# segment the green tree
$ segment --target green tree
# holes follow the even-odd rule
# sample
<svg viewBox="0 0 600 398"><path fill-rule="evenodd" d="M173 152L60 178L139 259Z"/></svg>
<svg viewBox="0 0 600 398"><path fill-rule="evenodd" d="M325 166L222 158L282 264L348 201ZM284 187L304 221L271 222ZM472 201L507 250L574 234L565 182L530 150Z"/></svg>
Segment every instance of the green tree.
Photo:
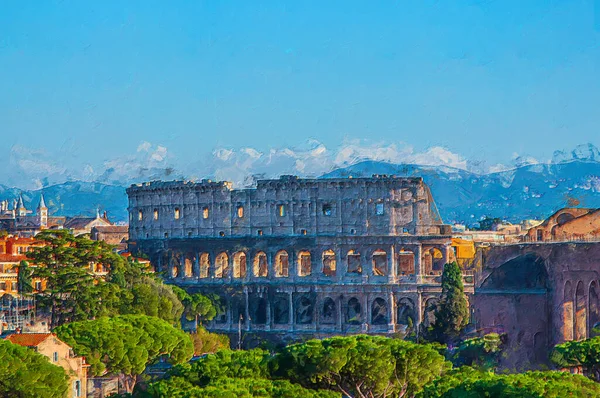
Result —
<svg viewBox="0 0 600 398"><path fill-rule="evenodd" d="M469 338L461 342L452 353L452 361L454 365L458 367L463 366L468 366L475 367L482 370L495 370L498 365L503 344L502 337L496 333L490 333L482 337Z"/></svg>
<svg viewBox="0 0 600 398"><path fill-rule="evenodd" d="M219 300L216 296L211 297L196 293L190 294L182 288L172 285L171 287L184 306L184 310L183 314L188 321L195 321L196 325L201 324L205 321L211 321L217 314L218 309L217 305Z"/></svg>
<svg viewBox="0 0 600 398"><path fill-rule="evenodd" d="M26 260L22 260L19 264L17 268L18 275L17 279L18 289L20 294L29 294L33 292L32 271L31 266L30 268Z"/></svg>
<svg viewBox="0 0 600 398"><path fill-rule="evenodd" d="M552 361L558 366L562 368L577 367L582 367L585 375L596 381L600 381L600 336L580 341L571 341L556 345L550 357Z"/></svg>
<svg viewBox="0 0 600 398"><path fill-rule="evenodd" d="M58 327L55 331L64 342L72 346L77 355L85 356L90 366L90 374L97 376L108 374L119 375L128 393L132 392L139 377L147 366L155 362L162 356L168 356L171 363L177 364L187 362L193 355L193 345L188 335L165 321L157 318L144 315L123 315L111 318L105 317L93 320L69 323Z"/></svg>
<svg viewBox="0 0 600 398"><path fill-rule="evenodd" d="M68 378L63 369L50 363L47 358L31 349L10 343L9 341L0 339L0 395L4 397L35 398L63 398L68 390Z"/></svg>
<svg viewBox="0 0 600 398"><path fill-rule="evenodd" d="M442 291L440 301L435 312L435 320L426 333L428 339L444 343L452 343L457 340L461 332L468 323L469 319L469 310L464 292L464 288L461 270L456 262L445 264L442 276Z"/></svg>
<svg viewBox="0 0 600 398"><path fill-rule="evenodd" d="M416 397L421 398L476 398L480 397L515 398L561 398L566 396L573 397L589 397L600 396L600 385L582 376L563 372L528 372L520 374L507 374L499 375L489 372L482 372L469 368L462 368L450 372L443 377L427 385Z"/></svg>
<svg viewBox="0 0 600 398"><path fill-rule="evenodd" d="M273 373L309 388L324 388L340 392L346 396L359 397L410 397L420 390L423 386L439 376L451 366L433 346L421 345L405 341L375 336L357 335L359 336L337 337L321 340L313 340L288 346L276 355L271 365Z"/></svg>
<svg viewBox="0 0 600 398"><path fill-rule="evenodd" d="M195 355L199 356L205 354L214 353L221 350L230 348L230 339L225 335L208 332L204 327L198 327L195 332L190 334L193 343Z"/></svg>

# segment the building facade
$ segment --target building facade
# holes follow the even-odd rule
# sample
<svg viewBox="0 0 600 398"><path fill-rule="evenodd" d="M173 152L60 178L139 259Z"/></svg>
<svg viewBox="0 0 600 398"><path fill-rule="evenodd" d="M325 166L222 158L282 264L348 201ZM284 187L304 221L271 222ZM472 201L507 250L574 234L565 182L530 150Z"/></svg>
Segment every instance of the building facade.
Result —
<svg viewBox="0 0 600 398"><path fill-rule="evenodd" d="M392 176L375 176L371 178L303 179L292 176L284 176L279 179L258 181L255 188L235 189L228 182L151 182L128 187L130 251L149 255L154 264L175 283L191 291L219 294L226 309L208 326L214 330L232 333L241 329L259 332L274 332L296 336L300 334L323 335L360 332L393 333L431 321L431 313L441 290L441 274L444 264L453 259L451 227L442 223L430 191L421 178L400 178ZM472 279L467 278L467 290L472 292Z"/></svg>

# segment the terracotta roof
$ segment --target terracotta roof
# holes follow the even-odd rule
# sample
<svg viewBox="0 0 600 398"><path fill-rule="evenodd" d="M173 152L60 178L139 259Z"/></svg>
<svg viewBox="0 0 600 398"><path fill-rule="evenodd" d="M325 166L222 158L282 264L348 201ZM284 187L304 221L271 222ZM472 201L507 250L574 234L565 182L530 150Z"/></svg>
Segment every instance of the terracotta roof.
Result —
<svg viewBox="0 0 600 398"><path fill-rule="evenodd" d="M112 225L105 225L101 226L95 226L91 229L95 229L99 232L108 232L123 233L127 233L128 231L128 226Z"/></svg>
<svg viewBox="0 0 600 398"><path fill-rule="evenodd" d="M106 224L106 225L110 225L110 222L105 219L96 217L75 217L71 218L64 223L64 228L75 229L81 229L86 227L92 222L96 220L100 220Z"/></svg>
<svg viewBox="0 0 600 398"><path fill-rule="evenodd" d="M51 333L23 333L19 334L14 334L10 335L5 339L15 344L27 347L36 347L47 338L51 336Z"/></svg>
<svg viewBox="0 0 600 398"><path fill-rule="evenodd" d="M24 255L1 254L0 254L0 263L13 262L19 262L23 260L27 260L27 257Z"/></svg>

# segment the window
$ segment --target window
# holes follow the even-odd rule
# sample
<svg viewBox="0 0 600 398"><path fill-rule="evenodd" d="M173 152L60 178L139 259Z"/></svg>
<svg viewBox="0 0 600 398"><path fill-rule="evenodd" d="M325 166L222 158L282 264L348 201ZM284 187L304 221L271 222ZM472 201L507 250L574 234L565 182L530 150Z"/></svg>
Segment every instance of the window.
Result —
<svg viewBox="0 0 600 398"><path fill-rule="evenodd" d="M164 233L164 238L168 238L169 237L168 233Z"/></svg>
<svg viewBox="0 0 600 398"><path fill-rule="evenodd" d="M177 219L181 218L180 217L180 210L179 208L175 208L174 214L174 218Z"/></svg>
<svg viewBox="0 0 600 398"><path fill-rule="evenodd" d="M258 231L257 229L257 234L258 236L262 236L263 235L263 231L259 229Z"/></svg>
<svg viewBox="0 0 600 398"><path fill-rule="evenodd" d="M154 209L153 214L153 216L154 220L158 220L158 218L159 214L158 209Z"/></svg>
<svg viewBox="0 0 600 398"><path fill-rule="evenodd" d="M219 234L219 236L223 237L224 235L225 237L225 232L224 231L220 231Z"/></svg>
<svg viewBox="0 0 600 398"><path fill-rule="evenodd" d="M35 283L35 287L36 291L40 292L42 289L42 285L41 281L36 281Z"/></svg>
<svg viewBox="0 0 600 398"><path fill-rule="evenodd" d="M73 385L74 391L74 397L80 397L81 395L81 384L80 380L76 380L75 382L74 380L74 387Z"/></svg>
<svg viewBox="0 0 600 398"><path fill-rule="evenodd" d="M244 216L244 207L242 206L238 206L237 209L237 217L239 218L243 218Z"/></svg>
<svg viewBox="0 0 600 398"><path fill-rule="evenodd" d="M300 231L302 235L307 235L307 230L305 229L301 229L301 231Z"/></svg>
<svg viewBox="0 0 600 398"><path fill-rule="evenodd" d="M383 215L384 213L384 205L381 201L380 203L376 203L376 215Z"/></svg>
<svg viewBox="0 0 600 398"><path fill-rule="evenodd" d="M277 206L277 212L280 217L284 217L285 215L285 205L281 204Z"/></svg>
<svg viewBox="0 0 600 398"><path fill-rule="evenodd" d="M58 352L54 352L53 355L53 362L58 362Z"/></svg>
<svg viewBox="0 0 600 398"><path fill-rule="evenodd" d="M323 214L323 215L327 216L331 216L332 214L332 206L329 204L324 204L322 208Z"/></svg>
<svg viewBox="0 0 600 398"><path fill-rule="evenodd" d="M0 282L0 290L6 290L6 283L4 282Z"/></svg>
<svg viewBox="0 0 600 398"><path fill-rule="evenodd" d="M17 292L18 289L17 282L11 282L11 291L16 292Z"/></svg>
<svg viewBox="0 0 600 398"><path fill-rule="evenodd" d="M143 220L143 212L144 211L140 210L138 212L138 220L141 221Z"/></svg>
<svg viewBox="0 0 600 398"><path fill-rule="evenodd" d="M209 215L209 208L207 207L203 207L203 219L208 219Z"/></svg>

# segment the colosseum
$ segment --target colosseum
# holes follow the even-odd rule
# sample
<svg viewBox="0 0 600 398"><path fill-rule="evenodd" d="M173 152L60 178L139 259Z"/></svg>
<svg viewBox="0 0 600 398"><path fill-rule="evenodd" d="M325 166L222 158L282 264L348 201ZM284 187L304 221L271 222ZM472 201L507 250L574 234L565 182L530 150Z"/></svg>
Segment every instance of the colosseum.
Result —
<svg viewBox="0 0 600 398"><path fill-rule="evenodd" d="M171 282L189 291L218 294L225 309L207 326L212 330L234 334L242 329L248 332L279 334L289 338L363 332L385 334L415 330L419 324L431 322L432 310L441 291L441 273L444 264L452 259L450 227L442 222L429 189L422 179L375 175L371 178L309 179L287 176L271 180L259 180L253 188L235 189L227 182L156 181L133 185L128 189L130 226L130 250L146 253ZM472 277L465 276L466 292L473 293Z"/></svg>

